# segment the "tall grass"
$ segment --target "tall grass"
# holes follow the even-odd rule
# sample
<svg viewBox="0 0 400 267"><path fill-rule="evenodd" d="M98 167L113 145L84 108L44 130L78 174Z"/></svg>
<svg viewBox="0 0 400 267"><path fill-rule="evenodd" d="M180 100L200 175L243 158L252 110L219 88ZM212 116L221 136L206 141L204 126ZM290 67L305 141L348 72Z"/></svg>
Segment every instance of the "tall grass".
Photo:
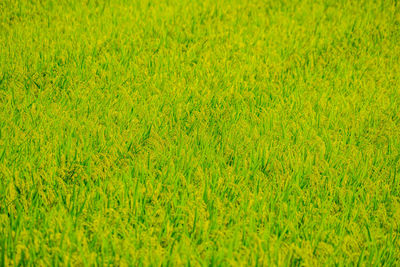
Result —
<svg viewBox="0 0 400 267"><path fill-rule="evenodd" d="M400 265L400 6L398 1L344 1L168 0L164 1L134 0L85 1L69 0L1 0L0 5L0 266L80 265L207 266L303 265L312 266L339 265Z"/></svg>

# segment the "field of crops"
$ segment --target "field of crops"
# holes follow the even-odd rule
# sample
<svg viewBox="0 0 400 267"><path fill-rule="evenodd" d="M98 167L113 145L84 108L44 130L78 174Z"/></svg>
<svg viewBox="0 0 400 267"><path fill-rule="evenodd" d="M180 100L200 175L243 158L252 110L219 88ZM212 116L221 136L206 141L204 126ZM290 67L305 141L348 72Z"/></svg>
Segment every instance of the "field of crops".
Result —
<svg viewBox="0 0 400 267"><path fill-rule="evenodd" d="M58 266L129 265L158 266L239 266L299 265L314 266L335 265L400 266L400 2L387 0L304 0L157 0L1 0L0 5L0 266Z"/></svg>

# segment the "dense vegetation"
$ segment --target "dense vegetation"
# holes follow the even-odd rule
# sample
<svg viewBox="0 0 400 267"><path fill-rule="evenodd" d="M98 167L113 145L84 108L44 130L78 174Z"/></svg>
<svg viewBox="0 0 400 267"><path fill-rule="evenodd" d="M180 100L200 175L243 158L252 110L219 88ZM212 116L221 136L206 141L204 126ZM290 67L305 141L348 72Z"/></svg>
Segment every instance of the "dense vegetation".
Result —
<svg viewBox="0 0 400 267"><path fill-rule="evenodd" d="M298 265L400 265L400 4L396 1L350 1L168 0L164 1L134 0L85 1L69 0L2 0L0 4L0 265L145 265Z"/></svg>

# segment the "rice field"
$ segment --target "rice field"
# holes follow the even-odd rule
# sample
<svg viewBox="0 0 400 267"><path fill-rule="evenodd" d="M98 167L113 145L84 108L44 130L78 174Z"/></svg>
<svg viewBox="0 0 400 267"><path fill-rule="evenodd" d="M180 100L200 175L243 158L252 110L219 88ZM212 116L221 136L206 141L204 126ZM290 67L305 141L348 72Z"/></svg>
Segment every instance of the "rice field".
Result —
<svg viewBox="0 0 400 267"><path fill-rule="evenodd" d="M396 0L276 0L1 0L0 5L0 266L400 266L400 3Z"/></svg>

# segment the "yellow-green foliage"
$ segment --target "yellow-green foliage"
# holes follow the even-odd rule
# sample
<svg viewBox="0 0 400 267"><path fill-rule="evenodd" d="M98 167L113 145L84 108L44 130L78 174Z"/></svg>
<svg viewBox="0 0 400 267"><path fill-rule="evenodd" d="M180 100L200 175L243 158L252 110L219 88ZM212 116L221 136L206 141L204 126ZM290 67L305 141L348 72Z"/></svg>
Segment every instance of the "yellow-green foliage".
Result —
<svg viewBox="0 0 400 267"><path fill-rule="evenodd" d="M0 266L18 265L165 265L240 266L267 265L400 265L400 2L387 0L344 1L340 0L273 1L247 0L108 0L1 0L0 9Z"/></svg>

